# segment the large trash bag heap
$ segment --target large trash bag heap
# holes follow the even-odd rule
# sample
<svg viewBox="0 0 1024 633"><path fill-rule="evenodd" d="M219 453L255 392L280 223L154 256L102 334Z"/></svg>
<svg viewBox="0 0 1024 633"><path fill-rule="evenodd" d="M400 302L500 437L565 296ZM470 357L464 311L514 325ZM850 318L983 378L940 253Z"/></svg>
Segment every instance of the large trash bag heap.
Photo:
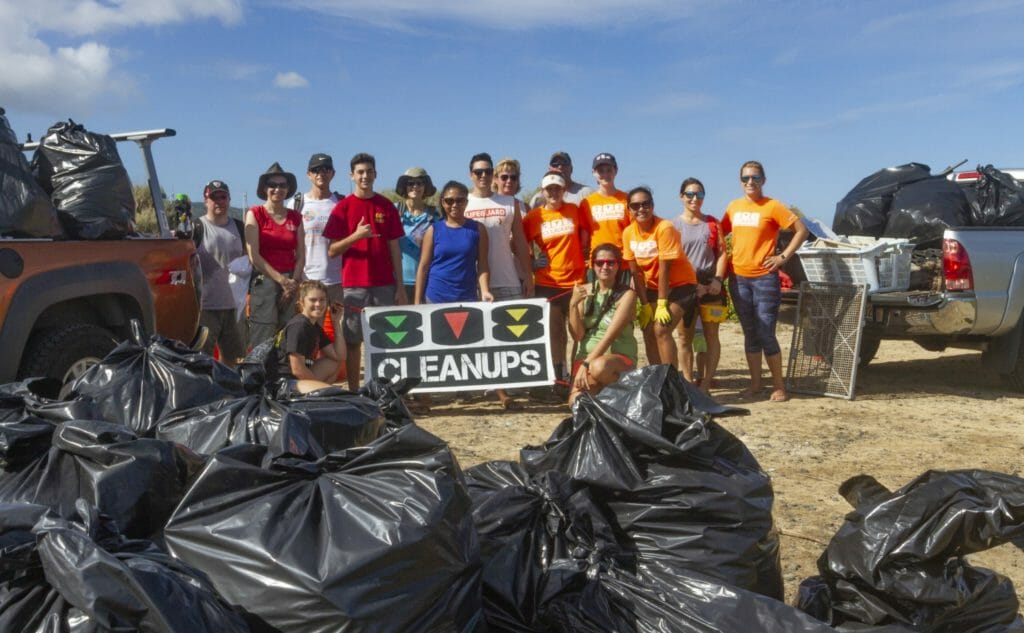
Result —
<svg viewBox="0 0 1024 633"><path fill-rule="evenodd" d="M33 157L31 166L37 181L50 196L62 225L69 238L91 240L124 238L134 233L136 204L130 179L119 155L114 139L107 135L90 132L81 125L70 120L57 123L50 127L42 139Z"/></svg>
<svg viewBox="0 0 1024 633"><path fill-rule="evenodd" d="M894 624L919 633L1021 633L1024 627L1012 582L992 570L972 566L964 557L1012 541L1020 545L1024 536L1024 478L975 469L971 471L927 472L893 493L869 476L859 476L844 483L839 492L857 509L850 513L818 561L819 574L801 583L799 607L842 630L875 630L875 626Z"/></svg>
<svg viewBox="0 0 1024 633"><path fill-rule="evenodd" d="M968 226L1024 226L1024 186L1011 176L989 165L976 167L980 177L976 182L962 186L941 175L932 175L928 166L917 163L883 169L861 180L837 205L832 227L834 232L841 235L862 235L874 237L907 238L919 247L928 247L939 243L946 228Z"/></svg>
<svg viewBox="0 0 1024 633"><path fill-rule="evenodd" d="M481 627L479 551L463 474L446 443L416 426L400 398L409 385L370 384L359 395L335 387L278 400L258 383L243 386L239 373L179 342L156 336L145 338L136 323L133 336L76 381L65 401L50 400L40 394L54 392L47 380L29 380L0 388L0 631L234 631L477 631ZM62 583L43 574L33 543L40 542L43 514L49 522L82 523L92 545L78 538ZM193 577L197 598L175 587ZM140 576L140 569L159 564L169 569ZM224 622L204 602L224 606ZM125 558L125 552L146 555L136 563ZM129 572L106 560L112 556L130 568ZM125 543L124 539L145 539L145 546ZM90 528L103 524L103 535Z"/></svg>
<svg viewBox="0 0 1024 633"><path fill-rule="evenodd" d="M0 631L54 633L72 631L84 633L126 631L177 633L242 633L250 630L240 615L218 596L202 572L172 557L148 540L128 539L119 532L117 524L81 499L72 518L57 517L44 506L28 504L10 505L0 504Z"/></svg>
<svg viewBox="0 0 1024 633"><path fill-rule="evenodd" d="M757 631L767 633L823 633L834 629L773 598L724 583L698 571L665 568L660 562L649 563L638 572L636 558L620 547L606 509L593 499L589 488L554 470L531 476L521 465L510 462L489 462L467 470L483 565L483 604L489 632L495 633L530 632L558 633L615 632L661 633Z"/></svg>
<svg viewBox="0 0 1024 633"><path fill-rule="evenodd" d="M28 163L18 144L17 136L10 126L4 111L0 107L0 236L22 238L53 238L62 236L62 229L55 209L48 195L36 181Z"/></svg>

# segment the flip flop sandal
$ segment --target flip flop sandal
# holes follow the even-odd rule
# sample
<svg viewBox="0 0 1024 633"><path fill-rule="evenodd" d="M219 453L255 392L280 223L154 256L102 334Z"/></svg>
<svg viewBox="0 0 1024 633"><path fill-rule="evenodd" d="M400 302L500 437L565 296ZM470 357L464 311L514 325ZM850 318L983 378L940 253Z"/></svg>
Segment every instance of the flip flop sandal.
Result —
<svg viewBox="0 0 1024 633"><path fill-rule="evenodd" d="M519 402L513 398L509 397L501 401L501 405L505 411L519 411L523 410L523 405Z"/></svg>

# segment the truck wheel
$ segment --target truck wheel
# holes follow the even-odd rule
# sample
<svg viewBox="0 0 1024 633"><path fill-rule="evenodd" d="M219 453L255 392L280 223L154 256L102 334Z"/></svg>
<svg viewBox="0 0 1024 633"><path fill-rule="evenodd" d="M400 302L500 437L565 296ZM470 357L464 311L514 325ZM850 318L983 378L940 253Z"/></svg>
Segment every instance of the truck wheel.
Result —
<svg viewBox="0 0 1024 633"><path fill-rule="evenodd" d="M876 355L880 346L881 339L876 337L862 336L858 361L858 368L862 369L866 368Z"/></svg>
<svg viewBox="0 0 1024 633"><path fill-rule="evenodd" d="M73 323L61 328L44 330L32 336L26 348L20 373L22 377L40 376L53 378L61 382L60 398L65 397L70 390L71 383L106 356L117 344L113 335L107 330L96 325L81 323Z"/></svg>

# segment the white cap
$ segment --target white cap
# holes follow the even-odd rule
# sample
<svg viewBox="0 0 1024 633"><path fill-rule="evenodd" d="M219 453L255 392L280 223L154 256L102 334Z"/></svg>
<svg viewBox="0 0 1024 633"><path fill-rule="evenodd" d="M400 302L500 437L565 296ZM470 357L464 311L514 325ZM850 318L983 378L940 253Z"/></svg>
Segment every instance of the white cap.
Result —
<svg viewBox="0 0 1024 633"><path fill-rule="evenodd" d="M557 185L563 188L566 186L564 178L558 174L548 174L543 177L541 184L541 188L544 189L552 185Z"/></svg>

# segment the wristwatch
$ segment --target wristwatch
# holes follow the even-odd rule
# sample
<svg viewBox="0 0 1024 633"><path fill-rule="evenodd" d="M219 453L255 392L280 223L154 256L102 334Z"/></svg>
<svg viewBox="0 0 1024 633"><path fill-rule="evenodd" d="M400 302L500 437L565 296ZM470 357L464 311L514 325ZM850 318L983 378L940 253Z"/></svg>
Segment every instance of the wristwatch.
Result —
<svg viewBox="0 0 1024 633"><path fill-rule="evenodd" d="M590 365L588 360L586 359L585 359L581 361L581 366L585 368L589 371Z"/></svg>

